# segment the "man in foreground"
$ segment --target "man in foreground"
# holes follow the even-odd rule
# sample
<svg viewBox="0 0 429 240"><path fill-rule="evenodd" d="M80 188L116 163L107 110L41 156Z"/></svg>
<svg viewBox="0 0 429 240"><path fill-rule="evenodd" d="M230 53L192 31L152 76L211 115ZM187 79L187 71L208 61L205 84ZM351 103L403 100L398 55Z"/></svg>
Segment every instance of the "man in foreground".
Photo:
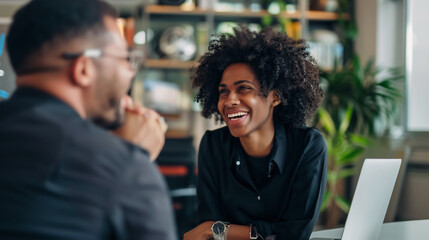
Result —
<svg viewBox="0 0 429 240"><path fill-rule="evenodd" d="M159 115L150 110L134 105L126 96L138 64L138 58L129 52L116 24L117 11L102 0L32 0L15 14L7 39L7 47L12 65L17 75L17 90L10 99L0 104L0 239L150 239L165 240L176 239L170 200L163 179L150 160L156 158L163 146L165 133ZM94 124L110 129L123 125L116 132L122 139Z"/></svg>

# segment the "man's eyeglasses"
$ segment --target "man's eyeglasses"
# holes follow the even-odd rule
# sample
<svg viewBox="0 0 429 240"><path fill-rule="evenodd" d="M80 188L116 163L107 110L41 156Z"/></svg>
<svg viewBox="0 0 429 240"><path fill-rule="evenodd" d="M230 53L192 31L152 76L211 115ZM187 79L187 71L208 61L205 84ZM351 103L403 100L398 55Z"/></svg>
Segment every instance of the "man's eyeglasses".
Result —
<svg viewBox="0 0 429 240"><path fill-rule="evenodd" d="M144 57L143 52L143 51L136 49L132 49L127 51L127 56L121 56L113 55L109 53L105 53L102 49L92 48L94 49L88 49L80 53L65 53L61 56L65 59L74 59L80 56L84 56L90 58L95 58L95 59L103 57L108 57L120 59L127 60L133 71L138 71L143 62Z"/></svg>

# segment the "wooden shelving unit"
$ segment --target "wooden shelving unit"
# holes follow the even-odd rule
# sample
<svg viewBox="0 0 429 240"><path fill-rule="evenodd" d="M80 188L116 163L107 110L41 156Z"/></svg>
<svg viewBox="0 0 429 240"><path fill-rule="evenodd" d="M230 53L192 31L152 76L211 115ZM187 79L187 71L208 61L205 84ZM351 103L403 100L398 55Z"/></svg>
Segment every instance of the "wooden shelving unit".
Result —
<svg viewBox="0 0 429 240"><path fill-rule="evenodd" d="M144 30L162 31L160 29L176 24L192 24L196 30L198 23L204 23L202 30L207 35L207 39L210 39L210 35L215 32L217 24L224 22L255 23L261 23L264 17L272 15L267 10L255 11L248 9L244 9L241 11L222 11L208 10L197 7L190 9L183 8L180 6L156 5L147 5L143 7L143 13L140 27ZM183 76L183 73L188 71L192 67L197 66L197 61L198 57L191 61L183 61L172 59L157 59L162 55L154 54L154 59L149 58L145 60L144 67L148 70L155 70L150 74L157 73L161 81L176 81L173 76L177 71L178 76ZM285 11L274 17L279 17L289 19L296 23L299 22L303 26L307 26L314 23L329 26L338 22L339 18L338 14L333 12L315 11L302 11L307 8L302 7L293 12ZM184 137L189 135L193 126L194 118L187 116L193 114L192 109L189 114L182 111L177 114L169 114L161 113L163 117L172 123L167 133L167 137ZM146 46L148 52L155 50L151 48L151 40L148 40ZM183 125L177 123L188 122L189 130L182 129ZM181 85L181 89L184 85L190 95L190 85L186 86L187 83ZM142 92L144 86L140 86ZM345 15L345 19L350 18ZM298 0L302 2L307 0Z"/></svg>
<svg viewBox="0 0 429 240"><path fill-rule="evenodd" d="M266 16L271 14L266 10L263 10L255 12L248 9L241 11L234 12L228 11L225 12L221 11L206 10L196 7L191 10L187 10L179 6L155 5L149 5L144 8L144 10L147 15L158 16L166 15L167 16L176 16L180 18L182 16L196 17L209 19L224 18L224 17L242 19L261 19ZM303 17L310 21L338 21L338 14L333 12L315 11L305 11L304 15L298 11L293 12L281 12L279 16L298 21ZM197 61L182 61L167 59L147 59L144 65L145 67L155 69L173 69L184 70L196 65ZM348 19L348 15L344 18Z"/></svg>

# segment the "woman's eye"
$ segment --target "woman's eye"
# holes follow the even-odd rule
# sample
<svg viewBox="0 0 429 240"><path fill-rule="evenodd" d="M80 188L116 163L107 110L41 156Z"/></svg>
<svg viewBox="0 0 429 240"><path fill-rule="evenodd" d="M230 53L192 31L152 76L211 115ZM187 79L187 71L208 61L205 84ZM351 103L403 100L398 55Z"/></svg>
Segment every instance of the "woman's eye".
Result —
<svg viewBox="0 0 429 240"><path fill-rule="evenodd" d="M227 93L227 90L225 89L220 89L219 92L219 94L223 94Z"/></svg>
<svg viewBox="0 0 429 240"><path fill-rule="evenodd" d="M239 92L243 91L252 90L252 88L245 86L240 86L238 89L238 91L241 91Z"/></svg>

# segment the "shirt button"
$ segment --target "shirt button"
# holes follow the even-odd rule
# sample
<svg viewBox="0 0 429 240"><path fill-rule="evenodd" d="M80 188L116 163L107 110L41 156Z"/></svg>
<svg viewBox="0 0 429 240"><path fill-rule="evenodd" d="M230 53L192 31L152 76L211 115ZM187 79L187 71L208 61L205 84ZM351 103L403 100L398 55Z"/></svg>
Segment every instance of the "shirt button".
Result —
<svg viewBox="0 0 429 240"><path fill-rule="evenodd" d="M269 179L271 176L272 175L268 175Z"/></svg>
<svg viewBox="0 0 429 240"><path fill-rule="evenodd" d="M237 166L240 165L240 161L236 161L236 164Z"/></svg>
<svg viewBox="0 0 429 240"><path fill-rule="evenodd" d="M257 196L257 199L260 200L261 199L260 196Z"/></svg>

